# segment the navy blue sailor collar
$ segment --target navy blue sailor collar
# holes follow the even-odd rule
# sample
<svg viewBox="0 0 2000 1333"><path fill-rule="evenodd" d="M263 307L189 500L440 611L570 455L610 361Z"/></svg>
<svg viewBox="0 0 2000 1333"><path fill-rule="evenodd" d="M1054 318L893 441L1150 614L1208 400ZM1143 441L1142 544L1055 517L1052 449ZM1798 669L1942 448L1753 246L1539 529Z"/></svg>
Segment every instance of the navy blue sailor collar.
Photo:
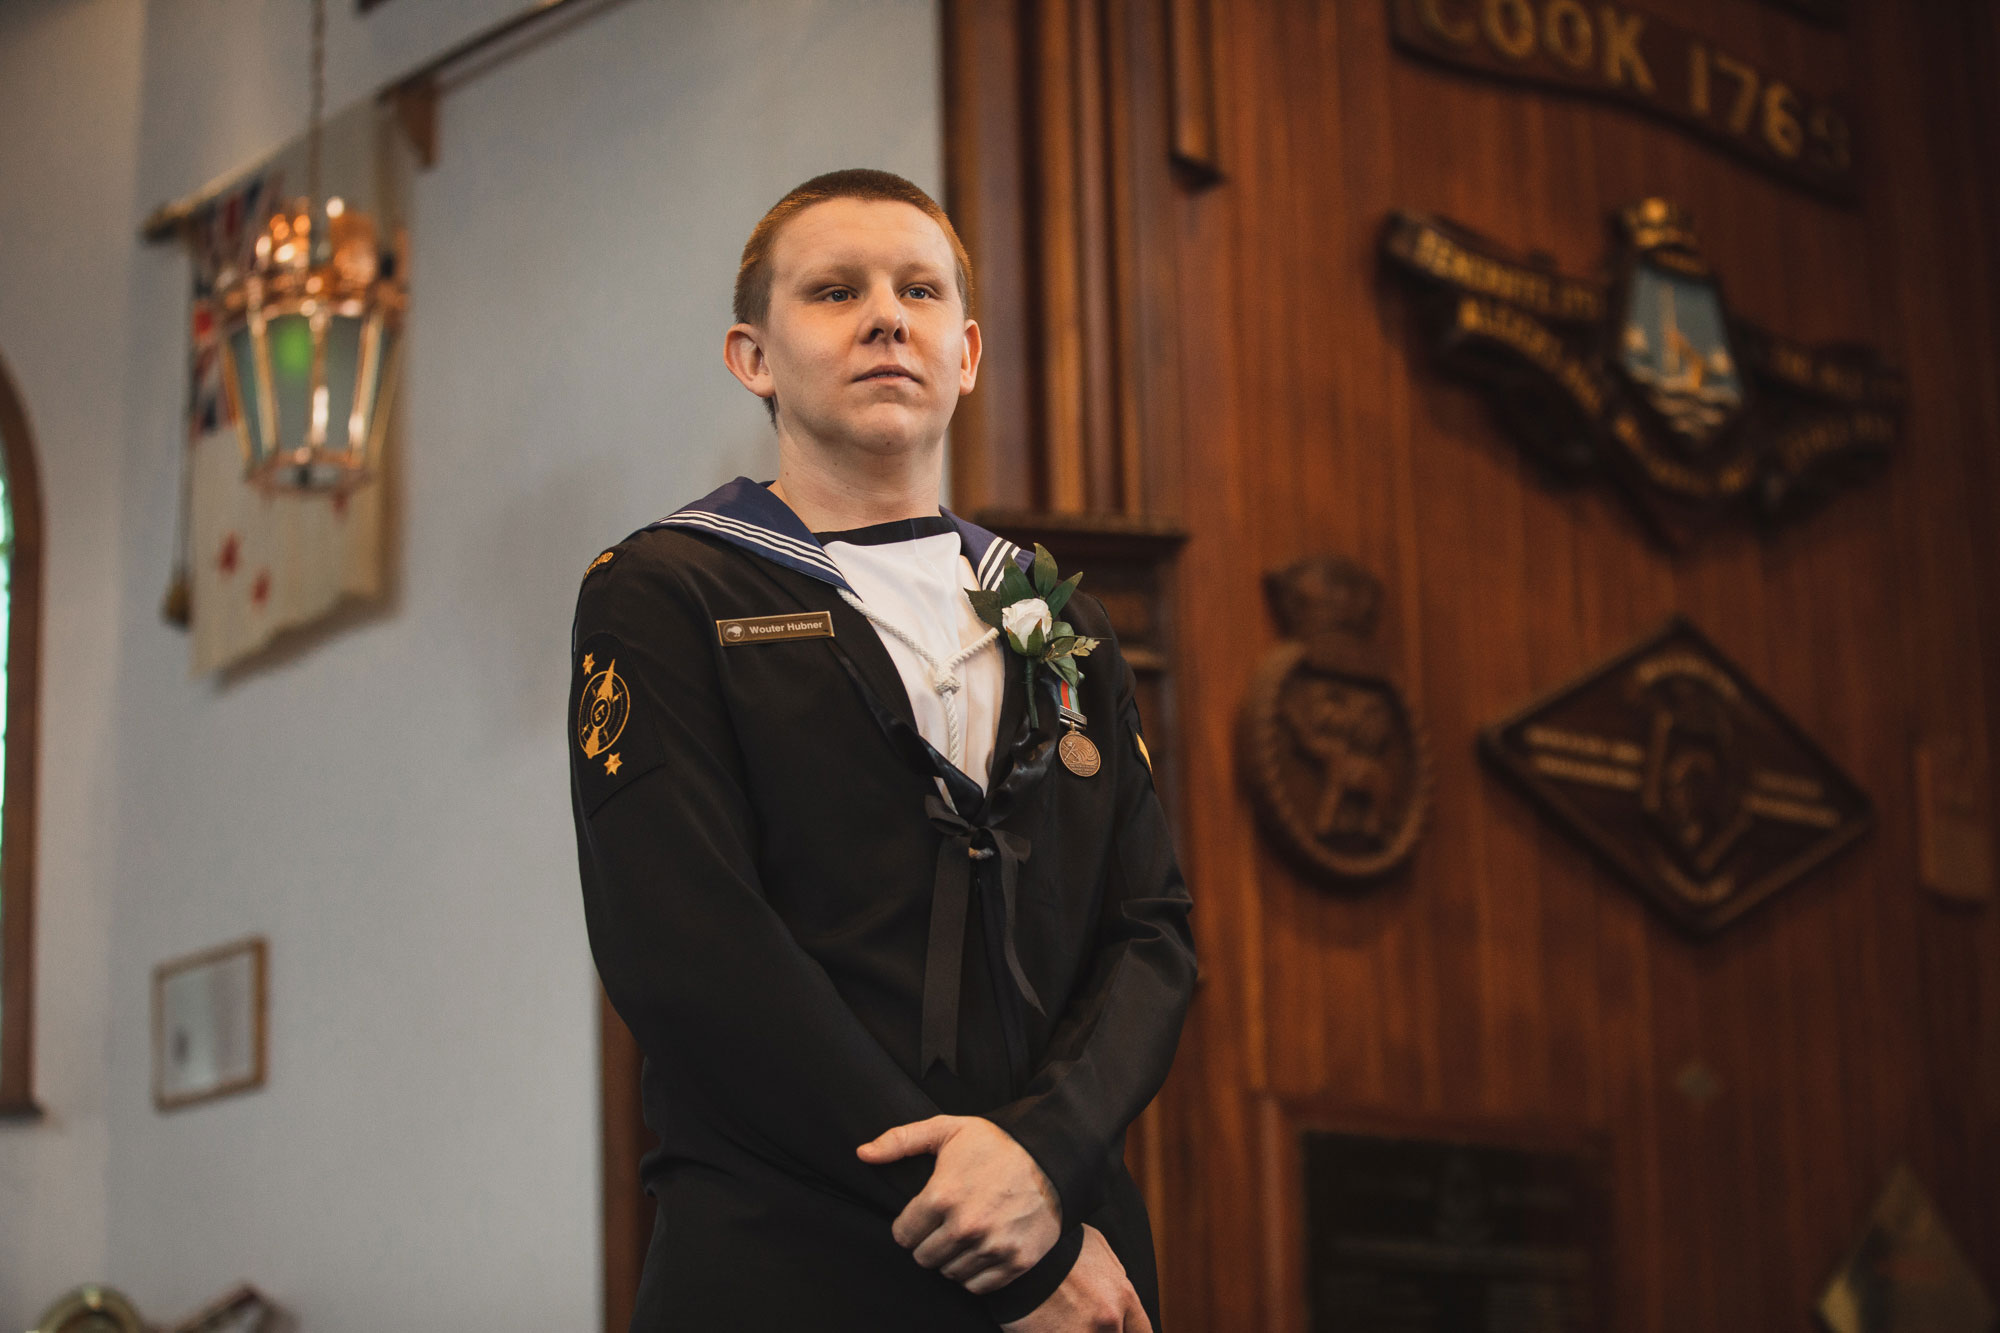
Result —
<svg viewBox="0 0 2000 1333"><path fill-rule="evenodd" d="M768 485L740 476L709 494L642 528L640 532L672 527L711 535L759 557L849 592L854 592L832 559L790 506L768 489ZM941 507L940 512L960 534L962 550L981 589L998 590L1008 559L1025 571L1031 559L1017 545Z"/></svg>

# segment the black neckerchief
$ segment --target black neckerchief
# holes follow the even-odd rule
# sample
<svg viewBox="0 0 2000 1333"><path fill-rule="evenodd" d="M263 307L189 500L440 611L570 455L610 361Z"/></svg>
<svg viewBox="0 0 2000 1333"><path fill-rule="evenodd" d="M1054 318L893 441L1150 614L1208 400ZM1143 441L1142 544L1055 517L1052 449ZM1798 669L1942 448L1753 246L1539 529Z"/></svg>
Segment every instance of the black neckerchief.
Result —
<svg viewBox="0 0 2000 1333"><path fill-rule="evenodd" d="M958 532L955 526L942 513L874 524L858 528L831 532L816 532L812 535L823 546L836 542L864 546L892 544Z"/></svg>

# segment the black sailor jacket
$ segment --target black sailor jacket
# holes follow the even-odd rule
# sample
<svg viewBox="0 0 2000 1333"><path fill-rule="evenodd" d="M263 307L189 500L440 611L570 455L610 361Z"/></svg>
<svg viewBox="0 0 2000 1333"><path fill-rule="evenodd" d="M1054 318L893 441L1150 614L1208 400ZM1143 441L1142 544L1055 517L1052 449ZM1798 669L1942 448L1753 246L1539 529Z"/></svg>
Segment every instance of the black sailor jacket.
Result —
<svg viewBox="0 0 2000 1333"><path fill-rule="evenodd" d="M588 937L606 992L644 1051L644 1115L660 1142L641 1167L658 1212L633 1330L985 1331L1034 1309L1069 1271L1086 1221L1104 1233L1159 1327L1152 1241L1144 1204L1122 1162L1124 1132L1165 1080L1196 974L1187 894L1155 790L1127 666L1100 603L1079 591L1063 616L1103 645L1084 662L1080 705L1102 769L1080 777L1056 758L1062 723L1046 671L1031 725L1020 662L1011 657L992 769L983 795L918 737L904 685L872 625L841 599L839 573L785 505L742 478L599 556L578 594L570 704L572 796ZM876 1168L854 1150L891 1127L942 1113L986 1116L1012 1134L1043 1168L1061 1196L1064 1236L1037 1268L984 1299L921 1267L890 1236L890 1222L930 1176L928 1155ZM997 583L997 561L1021 558L1012 545L955 518L981 582ZM726 637L725 622L762 617L779 632Z"/></svg>

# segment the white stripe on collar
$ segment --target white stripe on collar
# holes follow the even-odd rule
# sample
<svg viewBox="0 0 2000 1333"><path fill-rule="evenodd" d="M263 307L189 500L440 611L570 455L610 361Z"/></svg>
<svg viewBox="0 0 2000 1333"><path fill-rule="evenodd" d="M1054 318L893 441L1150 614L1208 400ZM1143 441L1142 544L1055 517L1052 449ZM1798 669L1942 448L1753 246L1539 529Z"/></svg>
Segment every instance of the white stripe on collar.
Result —
<svg viewBox="0 0 2000 1333"><path fill-rule="evenodd" d="M673 514L659 521L663 525L704 527L735 539L767 546L777 553L809 563L837 574L838 568L819 546L810 546L763 527L709 512L694 510Z"/></svg>
<svg viewBox="0 0 2000 1333"><path fill-rule="evenodd" d="M714 492L639 530L647 531L663 527L676 527L709 533L751 553L851 592L845 578L795 512L764 485L740 476ZM973 567L981 589L998 590L1009 559L1025 570L1028 562L1018 546L946 510L940 510L959 532L962 550Z"/></svg>
<svg viewBox="0 0 2000 1333"><path fill-rule="evenodd" d="M1006 564L1010 559L1019 562L1020 548L1002 538L993 537L978 565L976 576L982 588L997 591L1003 578Z"/></svg>

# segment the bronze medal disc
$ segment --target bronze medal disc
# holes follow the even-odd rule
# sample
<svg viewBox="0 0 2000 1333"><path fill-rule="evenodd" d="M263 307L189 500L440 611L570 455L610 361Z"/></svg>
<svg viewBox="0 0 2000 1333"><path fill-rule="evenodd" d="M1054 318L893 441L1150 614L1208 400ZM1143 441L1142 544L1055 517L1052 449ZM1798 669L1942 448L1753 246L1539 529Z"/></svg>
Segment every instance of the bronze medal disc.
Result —
<svg viewBox="0 0 2000 1333"><path fill-rule="evenodd" d="M1081 731L1072 730L1064 735L1059 744L1059 753L1063 763L1074 775L1087 778L1098 772L1102 763L1101 756L1095 744Z"/></svg>

